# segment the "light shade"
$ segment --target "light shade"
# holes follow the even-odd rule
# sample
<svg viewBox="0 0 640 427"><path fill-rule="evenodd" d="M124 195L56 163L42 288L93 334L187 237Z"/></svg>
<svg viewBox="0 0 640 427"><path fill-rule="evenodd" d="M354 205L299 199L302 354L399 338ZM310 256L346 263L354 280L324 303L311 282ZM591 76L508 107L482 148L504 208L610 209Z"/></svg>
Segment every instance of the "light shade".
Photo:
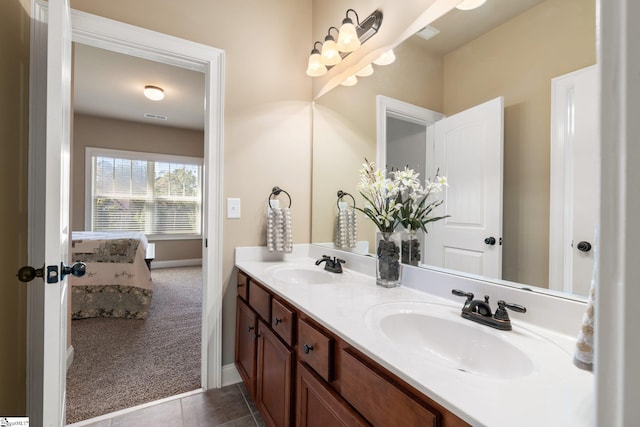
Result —
<svg viewBox="0 0 640 427"><path fill-rule="evenodd" d="M327 73L327 69L323 62L320 54L318 50L314 49L309 57L308 66L306 73L308 76L315 77L321 76Z"/></svg>
<svg viewBox="0 0 640 427"><path fill-rule="evenodd" d="M456 7L457 9L462 10L471 10L481 6L482 5L487 1L485 0L462 0Z"/></svg>
<svg viewBox="0 0 640 427"><path fill-rule="evenodd" d="M323 44L322 47L321 55L323 63L327 66L331 66L340 63L342 59L339 52L335 39L331 35L327 35Z"/></svg>
<svg viewBox="0 0 640 427"><path fill-rule="evenodd" d="M159 101L163 99L165 95L164 96L164 91L162 88L155 86L150 85L146 85L143 92L145 96L149 99L153 101Z"/></svg>
<svg viewBox="0 0 640 427"><path fill-rule="evenodd" d="M358 81L356 76L354 75L347 77L341 84L341 85L346 86L352 86L356 85Z"/></svg>
<svg viewBox="0 0 640 427"><path fill-rule="evenodd" d="M361 46L361 43L358 37L356 29L352 22L350 18L346 17L343 21L342 25L340 29L337 43L337 47L339 51L344 52L353 52Z"/></svg>
<svg viewBox="0 0 640 427"><path fill-rule="evenodd" d="M355 74L356 76L363 77L369 76L373 74L374 70L371 64L369 64Z"/></svg>
<svg viewBox="0 0 640 427"><path fill-rule="evenodd" d="M392 48L390 49L379 57L379 58L373 61L374 64L379 65L388 65L394 62L396 58Z"/></svg>

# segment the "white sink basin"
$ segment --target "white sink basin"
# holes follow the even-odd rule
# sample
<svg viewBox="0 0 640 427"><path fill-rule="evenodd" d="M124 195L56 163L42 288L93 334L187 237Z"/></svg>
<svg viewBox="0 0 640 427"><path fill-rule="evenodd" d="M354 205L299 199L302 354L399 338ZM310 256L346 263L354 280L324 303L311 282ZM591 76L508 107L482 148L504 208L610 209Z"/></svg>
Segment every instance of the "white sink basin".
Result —
<svg viewBox="0 0 640 427"><path fill-rule="evenodd" d="M396 302L373 306L364 317L369 328L394 344L400 351L407 352L450 368L467 373L499 379L512 379L527 376L535 371L534 363L528 355L510 341L509 334L518 334L513 331L500 331L460 318L460 309L436 304L416 302Z"/></svg>
<svg viewBox="0 0 640 427"><path fill-rule="evenodd" d="M311 268L313 267L295 266L277 266L268 270L273 280L290 284L314 284L333 283L338 275L338 274L325 271L321 267Z"/></svg>

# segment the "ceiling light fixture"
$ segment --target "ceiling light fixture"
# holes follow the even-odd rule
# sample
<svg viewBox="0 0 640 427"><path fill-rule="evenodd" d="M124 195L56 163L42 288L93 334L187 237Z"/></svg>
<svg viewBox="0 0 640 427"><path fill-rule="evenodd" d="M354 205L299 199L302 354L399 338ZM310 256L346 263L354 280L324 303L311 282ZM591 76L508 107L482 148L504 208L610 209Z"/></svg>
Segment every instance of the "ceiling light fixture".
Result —
<svg viewBox="0 0 640 427"><path fill-rule="evenodd" d="M149 99L153 101L159 101L163 99L165 95L164 94L164 90L161 88L157 86L150 85L146 85L143 92L145 96Z"/></svg>
<svg viewBox="0 0 640 427"><path fill-rule="evenodd" d="M354 75L352 75L348 77L341 83L341 85L346 86L353 86L357 84L358 82L357 77Z"/></svg>
<svg viewBox="0 0 640 427"><path fill-rule="evenodd" d="M334 26L330 27L320 50L317 49L316 45L321 42L316 41L310 55L306 72L310 77L316 77L324 75L329 68L338 64L345 57L355 50L370 38L378 32L382 21L382 12L378 10L375 11L360 23L358 15L353 9L348 9L342 23L340 30ZM356 16L357 25L353 25L353 21L349 16L349 12L353 12ZM338 43L331 33L332 29L338 32ZM318 56L321 58L323 69L318 62ZM352 31L352 27L355 31L355 37Z"/></svg>
<svg viewBox="0 0 640 427"><path fill-rule="evenodd" d="M462 0L456 7L457 9L466 11L467 10L471 10L479 7L483 5L486 1L487 0Z"/></svg>
<svg viewBox="0 0 640 427"><path fill-rule="evenodd" d="M371 64L369 64L355 74L357 76L361 77L365 77L369 76L373 74L374 70Z"/></svg>

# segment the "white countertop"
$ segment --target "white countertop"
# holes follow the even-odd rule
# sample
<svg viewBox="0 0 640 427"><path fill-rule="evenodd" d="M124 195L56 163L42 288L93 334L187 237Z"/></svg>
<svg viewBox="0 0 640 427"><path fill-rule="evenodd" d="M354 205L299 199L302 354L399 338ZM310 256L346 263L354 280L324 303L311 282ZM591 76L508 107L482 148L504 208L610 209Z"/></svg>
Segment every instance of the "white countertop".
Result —
<svg viewBox="0 0 640 427"><path fill-rule="evenodd" d="M575 338L512 318L513 331L500 331L468 321L469 325L494 334L512 334L505 337L534 361L533 373L516 378L502 379L460 371L420 356L416 353L400 350L367 323L371 308L387 303L400 302L421 302L437 304L444 310L460 313L464 300L456 304L452 300L404 286L388 289L376 286L374 277L348 269L332 283L314 284L290 283L272 278L276 266L296 265L316 268L312 257L303 251L276 261L277 257L255 248L237 248L236 253L236 266L297 308L303 311L341 338L473 426L502 427L553 426L572 427L585 427L593 424L594 404L594 382L592 374L576 368L572 361ZM551 350L542 353L539 348ZM492 351L485 348L477 351ZM529 342L535 343L527 348Z"/></svg>

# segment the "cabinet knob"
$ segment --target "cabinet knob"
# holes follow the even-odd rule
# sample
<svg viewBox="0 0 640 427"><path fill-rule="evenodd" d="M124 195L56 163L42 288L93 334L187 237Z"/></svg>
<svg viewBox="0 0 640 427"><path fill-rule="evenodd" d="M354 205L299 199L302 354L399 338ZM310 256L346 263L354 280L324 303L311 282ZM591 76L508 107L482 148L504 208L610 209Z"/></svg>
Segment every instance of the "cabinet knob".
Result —
<svg viewBox="0 0 640 427"><path fill-rule="evenodd" d="M278 325L278 324L282 323L282 319L276 318L274 320L274 325Z"/></svg>
<svg viewBox="0 0 640 427"><path fill-rule="evenodd" d="M312 345L304 344L303 346L303 350L305 354L309 354L313 349L313 347Z"/></svg>
<svg viewBox="0 0 640 427"><path fill-rule="evenodd" d="M249 326L247 329L248 332L250 332L254 330L255 329L254 326Z"/></svg>

